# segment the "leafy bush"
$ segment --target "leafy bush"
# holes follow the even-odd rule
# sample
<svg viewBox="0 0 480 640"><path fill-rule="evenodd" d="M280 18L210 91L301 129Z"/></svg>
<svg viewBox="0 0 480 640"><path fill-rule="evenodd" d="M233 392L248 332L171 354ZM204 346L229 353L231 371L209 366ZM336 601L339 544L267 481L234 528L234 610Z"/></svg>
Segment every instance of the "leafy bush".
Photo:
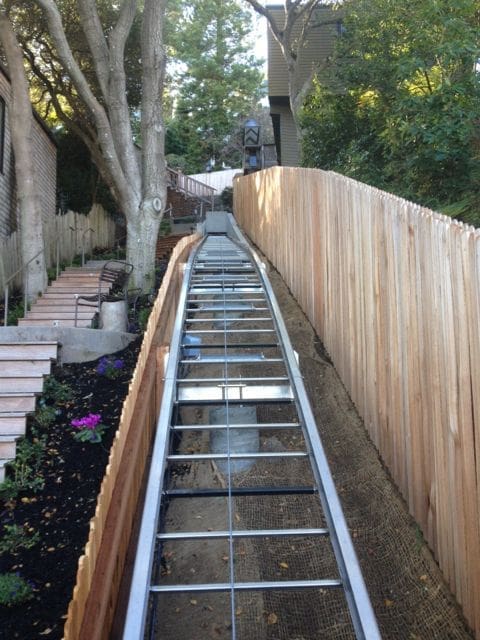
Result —
<svg viewBox="0 0 480 640"><path fill-rule="evenodd" d="M68 384L59 382L54 376L49 376L44 380L43 400L49 401L53 404L61 404L71 402L73 398L73 391Z"/></svg>
<svg viewBox="0 0 480 640"><path fill-rule="evenodd" d="M11 471L11 476L6 478L0 486L0 499L7 501L13 499L22 491L31 491L36 492L42 489L44 485L44 480L40 472L45 453L46 441L46 436L40 436L32 429L33 440L23 438L17 443L16 458L8 465Z"/></svg>
<svg viewBox="0 0 480 640"><path fill-rule="evenodd" d="M33 592L32 585L18 574L4 573L0 575L0 605L7 606L14 606L29 600L33 597Z"/></svg>
<svg viewBox="0 0 480 640"><path fill-rule="evenodd" d="M36 423L41 427L45 429L51 424L53 423L56 417L57 411L54 406L44 405L39 407L35 413L34 418Z"/></svg>
<svg viewBox="0 0 480 640"><path fill-rule="evenodd" d="M32 534L26 531L24 527L21 527L15 524L10 525L6 524L3 527L3 531L0 540L0 554L7 553L13 554L20 548L29 549L36 545L40 538L38 531Z"/></svg>

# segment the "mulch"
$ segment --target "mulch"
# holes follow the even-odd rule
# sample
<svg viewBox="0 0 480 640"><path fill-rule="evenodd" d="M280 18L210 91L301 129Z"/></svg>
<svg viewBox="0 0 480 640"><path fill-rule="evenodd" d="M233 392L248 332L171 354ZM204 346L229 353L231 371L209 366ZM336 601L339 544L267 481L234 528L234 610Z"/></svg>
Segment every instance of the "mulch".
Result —
<svg viewBox="0 0 480 640"><path fill-rule="evenodd" d="M54 376L60 382L68 384L73 390L74 396L72 401L59 406L59 412L54 422L46 429L47 437L46 457L41 470L45 483L43 491L22 493L12 502L0 504L0 526L16 524L32 534L38 532L40 539L32 549L22 549L14 554L3 554L0 558L0 572L17 572L32 583L34 591L32 600L12 607L0 606L0 639L17 638L28 640L46 637L50 639L62 638L67 610L75 582L78 562L87 539L89 522L94 513L99 489L131 376L136 363L141 342L141 336L124 350L114 355L125 362L119 376L112 380L97 373L98 361L79 364L67 364L54 370ZM69 425L72 419L82 417L90 413L101 414L103 424L108 426L101 443L81 443L73 438L74 429Z"/></svg>

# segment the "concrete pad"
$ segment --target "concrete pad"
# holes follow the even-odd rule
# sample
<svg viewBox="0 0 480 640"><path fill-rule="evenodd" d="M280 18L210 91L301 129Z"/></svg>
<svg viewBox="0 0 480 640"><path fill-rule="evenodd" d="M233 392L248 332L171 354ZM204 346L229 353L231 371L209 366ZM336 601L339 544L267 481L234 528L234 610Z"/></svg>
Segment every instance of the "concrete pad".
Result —
<svg viewBox="0 0 480 640"><path fill-rule="evenodd" d="M0 342L4 343L8 342L59 341L59 355L58 359L59 363L78 362L85 362L97 359L103 355L107 355L126 348L138 335L125 332L108 331L97 329L66 327L24 326L16 327L0 327Z"/></svg>

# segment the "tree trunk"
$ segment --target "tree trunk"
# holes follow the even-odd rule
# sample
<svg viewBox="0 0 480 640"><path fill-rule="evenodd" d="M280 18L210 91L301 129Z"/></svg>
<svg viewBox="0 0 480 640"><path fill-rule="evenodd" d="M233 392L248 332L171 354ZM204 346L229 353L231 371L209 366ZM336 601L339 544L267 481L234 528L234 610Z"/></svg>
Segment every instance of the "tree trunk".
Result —
<svg viewBox="0 0 480 640"><path fill-rule="evenodd" d="M24 275L24 285L29 300L34 298L46 288L47 278L45 261L43 231L40 199L35 174L32 136L33 132L33 117L27 81L24 70L22 53L11 25L4 11L0 11L0 40L7 59L12 91L12 104L8 111L15 161L15 170L17 185L17 198L19 211L22 254L22 262L28 266Z"/></svg>
<svg viewBox="0 0 480 640"><path fill-rule="evenodd" d="M134 269L129 284L129 288L135 288L140 287L145 293L154 288L155 272L155 257L157 241L161 219L152 206L144 203L137 216L131 216L127 221L127 261L134 265Z"/></svg>

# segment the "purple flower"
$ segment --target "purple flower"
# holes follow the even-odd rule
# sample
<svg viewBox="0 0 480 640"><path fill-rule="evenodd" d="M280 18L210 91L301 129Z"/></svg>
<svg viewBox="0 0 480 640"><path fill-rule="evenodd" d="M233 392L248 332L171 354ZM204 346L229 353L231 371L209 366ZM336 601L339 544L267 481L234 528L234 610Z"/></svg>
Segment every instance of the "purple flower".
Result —
<svg viewBox="0 0 480 640"><path fill-rule="evenodd" d="M79 419L75 419L71 421L71 425L77 428L82 429L95 429L98 424L100 423L101 419L101 414L90 414L86 416Z"/></svg>
<svg viewBox="0 0 480 640"><path fill-rule="evenodd" d="M124 364L122 359L118 359L113 362L113 367L116 369L122 369Z"/></svg>

